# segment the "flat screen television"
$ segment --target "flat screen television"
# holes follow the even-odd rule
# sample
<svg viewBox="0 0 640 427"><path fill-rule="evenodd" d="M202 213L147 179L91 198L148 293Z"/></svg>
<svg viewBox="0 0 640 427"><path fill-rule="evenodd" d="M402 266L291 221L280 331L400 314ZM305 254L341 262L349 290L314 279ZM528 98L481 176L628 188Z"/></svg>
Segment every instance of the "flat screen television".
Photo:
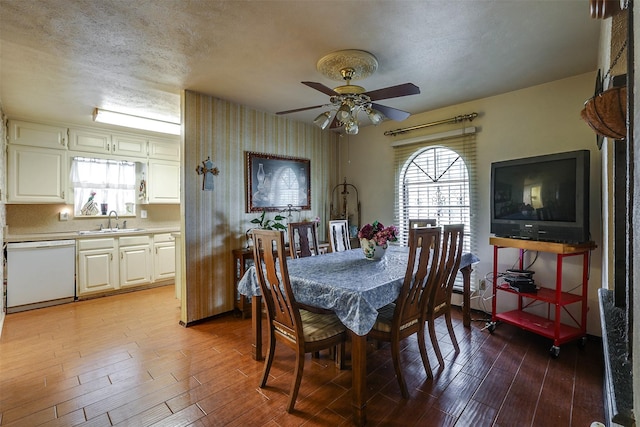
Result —
<svg viewBox="0 0 640 427"><path fill-rule="evenodd" d="M589 215L590 150L579 150L497 162L491 164L491 201L490 212L491 223L490 232L499 237L505 237L567 243L581 243L590 241Z"/></svg>

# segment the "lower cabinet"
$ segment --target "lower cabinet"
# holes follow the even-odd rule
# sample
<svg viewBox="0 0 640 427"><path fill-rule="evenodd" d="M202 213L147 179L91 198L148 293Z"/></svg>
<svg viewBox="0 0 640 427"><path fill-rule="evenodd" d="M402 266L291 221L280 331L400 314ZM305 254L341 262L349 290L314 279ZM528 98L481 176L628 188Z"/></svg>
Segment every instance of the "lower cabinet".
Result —
<svg viewBox="0 0 640 427"><path fill-rule="evenodd" d="M78 260L77 265L77 295L82 296L88 294L99 292L104 292L119 289L119 270L117 238L101 238L97 239L85 239L77 241L77 256Z"/></svg>
<svg viewBox="0 0 640 427"><path fill-rule="evenodd" d="M128 236L119 238L119 249L120 259L119 264L120 276L120 284L121 288L151 283L152 264L150 238L147 234L143 236Z"/></svg>
<svg viewBox="0 0 640 427"><path fill-rule="evenodd" d="M153 276L153 282L157 281L174 278L176 269L175 242L175 238L169 233L163 233L161 234L155 234L153 238L153 257L154 261Z"/></svg>
<svg viewBox="0 0 640 427"><path fill-rule="evenodd" d="M144 235L79 239L77 243L77 296L81 297L93 294L103 294L127 288L141 286L171 279L175 276L175 240L169 233L162 233L154 235Z"/></svg>

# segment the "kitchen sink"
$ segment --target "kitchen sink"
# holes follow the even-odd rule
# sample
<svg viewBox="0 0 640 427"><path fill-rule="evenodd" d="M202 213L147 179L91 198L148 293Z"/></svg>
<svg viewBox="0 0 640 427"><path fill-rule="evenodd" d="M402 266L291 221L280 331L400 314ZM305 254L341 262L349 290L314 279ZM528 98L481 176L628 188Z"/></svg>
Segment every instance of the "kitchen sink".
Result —
<svg viewBox="0 0 640 427"><path fill-rule="evenodd" d="M99 230L88 230L78 231L78 234L83 235L95 235L95 234L99 235L104 234L125 233L140 232L145 231L145 229L139 228L128 228L124 229L114 228L106 228Z"/></svg>

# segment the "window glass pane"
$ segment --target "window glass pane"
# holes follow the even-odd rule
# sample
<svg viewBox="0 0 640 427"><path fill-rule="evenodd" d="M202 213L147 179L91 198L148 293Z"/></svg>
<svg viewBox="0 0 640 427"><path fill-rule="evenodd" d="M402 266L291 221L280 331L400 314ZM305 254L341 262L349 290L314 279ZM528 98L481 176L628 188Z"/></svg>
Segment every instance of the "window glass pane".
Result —
<svg viewBox="0 0 640 427"><path fill-rule="evenodd" d="M445 147L430 147L417 150L404 166L401 174L399 194L401 198L399 204L404 222L401 241L404 245L408 236L407 226L409 219L436 219L438 226L461 223L465 224L464 247L463 252L470 252L470 232L471 228L470 213L469 174L464 161L456 152ZM456 281L456 286L462 287L462 278L460 274Z"/></svg>
<svg viewBox="0 0 640 427"><path fill-rule="evenodd" d="M127 210L127 204L136 204L136 164L132 162L76 157L72 161L70 176L74 191L74 216L88 216L106 214L113 210L120 215L133 213L133 209Z"/></svg>

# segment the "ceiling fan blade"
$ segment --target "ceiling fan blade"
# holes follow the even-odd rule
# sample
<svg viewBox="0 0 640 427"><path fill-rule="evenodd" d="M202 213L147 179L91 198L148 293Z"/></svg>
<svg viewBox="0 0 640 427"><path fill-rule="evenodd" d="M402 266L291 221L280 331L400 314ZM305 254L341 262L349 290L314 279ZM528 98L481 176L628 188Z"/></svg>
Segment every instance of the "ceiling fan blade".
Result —
<svg viewBox="0 0 640 427"><path fill-rule="evenodd" d="M366 92L365 91L365 95L369 96L372 101L412 95L421 93L419 87L411 83L407 83L380 89Z"/></svg>
<svg viewBox="0 0 640 427"><path fill-rule="evenodd" d="M327 95L331 96L338 95L338 93L334 91L334 90L320 83L305 81L302 82L302 83Z"/></svg>
<svg viewBox="0 0 640 427"><path fill-rule="evenodd" d="M304 111L312 109L319 108L324 106L324 104L322 105L313 106L309 107L306 107L295 109L278 112L277 112L274 114L280 115L292 113L297 112Z"/></svg>
<svg viewBox="0 0 640 427"><path fill-rule="evenodd" d="M374 103L372 103L372 108L382 113L386 117L392 120L397 121L402 121L409 117L411 114L408 112L390 107Z"/></svg>

